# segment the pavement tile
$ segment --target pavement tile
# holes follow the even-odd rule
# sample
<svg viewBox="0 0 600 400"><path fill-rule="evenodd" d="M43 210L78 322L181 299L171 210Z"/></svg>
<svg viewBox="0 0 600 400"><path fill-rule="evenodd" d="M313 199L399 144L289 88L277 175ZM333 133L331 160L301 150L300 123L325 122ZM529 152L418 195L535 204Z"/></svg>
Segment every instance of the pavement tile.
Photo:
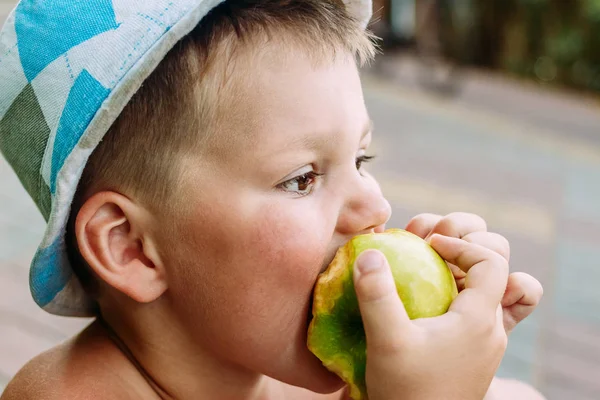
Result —
<svg viewBox="0 0 600 400"><path fill-rule="evenodd" d="M521 380L535 385L534 379L537 366L535 365L537 357L538 348L535 344L539 337L540 325L538 318L537 319L535 314L516 327L510 336L506 353L498 372L499 376Z"/></svg>
<svg viewBox="0 0 600 400"><path fill-rule="evenodd" d="M563 400L567 399L578 400L598 400L598 397L596 393L582 393L578 387L573 387L570 381L555 380L548 383L548 386L541 392L546 398L548 400Z"/></svg>
<svg viewBox="0 0 600 400"><path fill-rule="evenodd" d="M565 206L565 210L566 216L581 219L592 219L600 223L600 165L595 165L587 163L571 163L566 171Z"/></svg>
<svg viewBox="0 0 600 400"><path fill-rule="evenodd" d="M591 245L568 239L560 239L558 243L557 256L558 269L554 285L555 289L554 306L559 316L568 316L574 319L593 324L600 328L600 297L598 293L598 284L600 280L600 268L598 268L598 245Z"/></svg>
<svg viewBox="0 0 600 400"><path fill-rule="evenodd" d="M598 240L600 237L600 220L593 218L581 216L571 216L573 217L562 216L562 218L558 218L557 227L561 237L592 247L599 246L600 244Z"/></svg>
<svg viewBox="0 0 600 400"><path fill-rule="evenodd" d="M499 116L526 125L533 125L546 130L550 138L562 138L567 134L578 139L585 140L596 146L600 143L600 137L596 134L600 121L599 103L597 96L587 97L576 91L562 91L555 88L550 88L539 82L513 79L508 76L481 71L466 69L466 73L462 75L461 90L452 98L453 102L476 112L487 112L491 110ZM400 51L396 53L387 52L385 57L379 57L372 70L382 72L387 82L393 81L394 85L418 93L424 92L416 79L421 66L416 58L409 53Z"/></svg>
<svg viewBox="0 0 600 400"><path fill-rule="evenodd" d="M595 396L596 399L600 398L600 381L598 378L600 375L600 369L596 363L586 361L572 355L567 352L548 352L544 359L549 363L545 371L544 382L553 383L561 382L566 387L570 388L571 391L578 394L573 399L579 399L579 396Z"/></svg>
<svg viewBox="0 0 600 400"><path fill-rule="evenodd" d="M556 318L553 324L544 338L545 346L550 349L557 349L557 351L564 352L594 365L591 372L596 372L600 377L600 365L597 360L600 360L600 327L590 322L583 322L571 316L562 316Z"/></svg>
<svg viewBox="0 0 600 400"><path fill-rule="evenodd" d="M373 166L374 169L384 169L391 172L396 172L399 179L406 175L429 182L436 183L443 187L468 188L474 188L497 201L503 201L520 202L539 206L551 210L557 210L562 206L563 182L554 178L551 174L532 171L518 171L506 162L478 164L450 153L443 154L431 151L421 151L417 148L411 147L402 151L402 156L394 157L378 158Z"/></svg>
<svg viewBox="0 0 600 400"><path fill-rule="evenodd" d="M513 354L506 354L497 372L497 377L515 379L535 386L533 379L533 367L530 361L521 358Z"/></svg>

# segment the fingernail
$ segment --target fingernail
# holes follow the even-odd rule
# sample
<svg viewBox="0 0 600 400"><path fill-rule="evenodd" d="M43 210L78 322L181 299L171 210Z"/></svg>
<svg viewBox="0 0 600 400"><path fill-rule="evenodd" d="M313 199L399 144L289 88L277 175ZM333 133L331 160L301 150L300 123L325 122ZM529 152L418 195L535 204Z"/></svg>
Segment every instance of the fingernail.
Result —
<svg viewBox="0 0 600 400"><path fill-rule="evenodd" d="M375 271L383 267L384 263L384 259L381 253L373 251L362 252L359 256L357 260L357 266L361 274L367 274Z"/></svg>

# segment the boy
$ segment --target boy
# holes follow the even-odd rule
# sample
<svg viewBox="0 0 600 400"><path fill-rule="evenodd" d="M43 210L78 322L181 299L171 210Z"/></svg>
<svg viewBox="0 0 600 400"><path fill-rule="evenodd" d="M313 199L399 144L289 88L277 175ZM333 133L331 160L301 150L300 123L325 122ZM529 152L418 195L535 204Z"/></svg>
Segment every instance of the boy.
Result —
<svg viewBox="0 0 600 400"><path fill-rule="evenodd" d="M23 0L6 24L0 45L2 76L0 147L49 223L46 235L31 265L31 287L34 298L48 312L65 315L96 315L98 320L72 340L30 361L8 386L2 399L344 399L343 383L326 369L305 347L312 287L339 247L356 234L382 230L391 212L375 181L363 168L372 134L356 66L374 56L373 40L364 29L370 15L370 2L329 0L132 1L38 2ZM542 294L538 281L526 275L508 275L509 248L504 238L486 231L485 222L470 214L422 215L412 220L407 229L427 239L454 268L462 291L448 314L438 318L410 322L393 288L389 268L378 252L367 252L358 260L354 276L368 340L367 380L370 399L481 399L488 393L489 398L534 399L537 394L527 386L492 379L506 347L507 333L536 307Z"/></svg>

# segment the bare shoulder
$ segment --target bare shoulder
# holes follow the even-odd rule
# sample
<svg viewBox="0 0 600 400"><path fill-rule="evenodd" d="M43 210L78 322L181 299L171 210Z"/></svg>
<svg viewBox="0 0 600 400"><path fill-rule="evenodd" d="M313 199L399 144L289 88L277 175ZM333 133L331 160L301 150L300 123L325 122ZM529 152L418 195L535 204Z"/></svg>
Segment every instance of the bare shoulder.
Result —
<svg viewBox="0 0 600 400"><path fill-rule="evenodd" d="M13 378L5 389L0 399L3 400L10 400L49 399L58 399L59 395L53 384L56 380L52 375L53 365L52 359L55 358L56 349L51 350L36 357L27 363Z"/></svg>
<svg viewBox="0 0 600 400"><path fill-rule="evenodd" d="M544 396L534 388L528 384L517 380L512 379L496 378L493 381L487 396L484 400L545 400Z"/></svg>
<svg viewBox="0 0 600 400"><path fill-rule="evenodd" d="M147 384L131 363L108 337L104 331L97 323L93 323L81 333L67 342L39 355L27 363L8 384L0 400L35 400L82 399L90 400L112 398L126 399L131 398L150 398Z"/></svg>

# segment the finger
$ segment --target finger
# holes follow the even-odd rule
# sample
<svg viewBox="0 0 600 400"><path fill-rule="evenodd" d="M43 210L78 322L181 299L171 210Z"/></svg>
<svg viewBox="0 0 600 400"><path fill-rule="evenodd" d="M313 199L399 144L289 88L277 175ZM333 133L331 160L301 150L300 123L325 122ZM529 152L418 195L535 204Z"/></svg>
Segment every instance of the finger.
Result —
<svg viewBox="0 0 600 400"><path fill-rule="evenodd" d="M499 234L488 232L480 231L470 233L463 237L462 239L468 242L478 244L496 252L502 256L509 262L510 256L510 246L508 240ZM463 291L466 273L456 266L448 262L448 264L456 280L459 291Z"/></svg>
<svg viewBox="0 0 600 400"><path fill-rule="evenodd" d="M543 297L543 288L540 282L533 277L527 274L518 272L514 273L509 276L506 291L502 301L505 329L509 334L515 327L519 323L533 312Z"/></svg>
<svg viewBox="0 0 600 400"><path fill-rule="evenodd" d="M462 282L463 286L462 286L464 289L464 281L467 275L467 274L458 267L448 262L447 263L447 264L453 275L457 283L458 284ZM460 286L459 285L459 290L462 290Z"/></svg>
<svg viewBox="0 0 600 400"><path fill-rule="evenodd" d="M471 232L487 231L487 224L482 218L474 214L458 212L449 214L438 221L431 231L429 237L435 234L458 238L462 238L468 234L473 233Z"/></svg>
<svg viewBox="0 0 600 400"><path fill-rule="evenodd" d="M381 252L374 250L366 250L357 258L354 268L354 283L367 340L368 348L391 349L397 348L404 332L410 327L410 320L397 292L391 270L385 257Z"/></svg>
<svg viewBox="0 0 600 400"><path fill-rule="evenodd" d="M405 230L414 234L424 239L432 230L435 226L443 217L440 215L425 213L416 216L410 220L405 229Z"/></svg>
<svg viewBox="0 0 600 400"><path fill-rule="evenodd" d="M516 272L509 275L506 290L502 302L503 308L517 303L530 306L537 306L543 296L543 288L541 284L537 279L530 275L522 272Z"/></svg>
<svg viewBox="0 0 600 400"><path fill-rule="evenodd" d="M468 242L477 244L487 248L499 254L504 257L508 261L510 261L510 245L507 239L503 236L496 233L481 231L477 231L465 235L462 239Z"/></svg>
<svg viewBox="0 0 600 400"><path fill-rule="evenodd" d="M386 224L382 224L374 228L374 232L377 233L381 233L385 232L386 228Z"/></svg>
<svg viewBox="0 0 600 400"><path fill-rule="evenodd" d="M434 235L429 240L431 245L444 259L458 267L467 274L464 284L465 288L451 305L456 308L469 307L479 302L482 307L495 308L500 304L506 288L508 277L508 262L501 256L495 252L477 244L470 243L460 239L438 235Z"/></svg>
<svg viewBox="0 0 600 400"><path fill-rule="evenodd" d="M487 232L487 226L485 221L480 217L474 214L469 213L455 212L447 215L439 220L431 230L426 239L437 233L446 236L460 238L466 238L470 236L475 240L482 236ZM461 269L450 263L448 264L456 280L460 292L464 287L464 279L467 275Z"/></svg>

